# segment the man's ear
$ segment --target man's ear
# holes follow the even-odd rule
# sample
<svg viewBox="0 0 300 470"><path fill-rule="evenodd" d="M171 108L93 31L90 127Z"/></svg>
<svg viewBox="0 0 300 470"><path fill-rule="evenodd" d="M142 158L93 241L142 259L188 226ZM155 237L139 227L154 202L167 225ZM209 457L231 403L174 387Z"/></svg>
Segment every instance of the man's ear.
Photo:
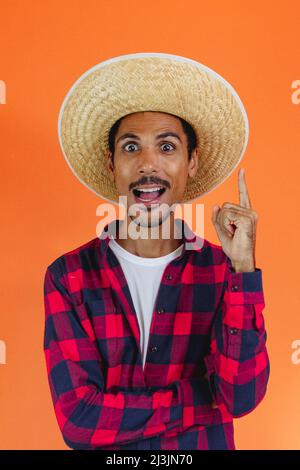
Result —
<svg viewBox="0 0 300 470"><path fill-rule="evenodd" d="M189 161L189 166L188 173L189 177L193 178L196 174L198 169L199 163L199 150L197 146L192 152L191 157L191 158Z"/></svg>
<svg viewBox="0 0 300 470"><path fill-rule="evenodd" d="M114 182L114 166L112 158L112 153L109 151L107 155L107 160L106 158L108 171L109 178L111 182Z"/></svg>

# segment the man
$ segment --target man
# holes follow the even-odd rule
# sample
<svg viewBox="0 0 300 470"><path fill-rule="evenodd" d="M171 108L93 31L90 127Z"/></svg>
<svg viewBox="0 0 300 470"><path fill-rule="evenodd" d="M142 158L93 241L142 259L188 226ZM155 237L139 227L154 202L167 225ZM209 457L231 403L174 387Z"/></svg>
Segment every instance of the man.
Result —
<svg viewBox="0 0 300 470"><path fill-rule="evenodd" d="M121 196L126 199L128 210L123 221L117 220L106 226L101 235L57 258L47 267L44 286L46 319L44 347L50 388L57 420L66 444L73 449L189 449L235 449L233 420L252 411L265 396L270 371L263 314L264 302L261 271L255 264L257 213L252 209L243 170L238 173L239 204L229 203L213 207L212 219L221 247L194 235L184 221L174 218L175 204L192 200L206 193L226 178L240 159L247 142L247 122L242 105L231 87L203 65L174 56L146 53L129 55L103 63L77 81L65 99L59 118L60 140L65 157L78 178L95 192L112 201Z"/></svg>

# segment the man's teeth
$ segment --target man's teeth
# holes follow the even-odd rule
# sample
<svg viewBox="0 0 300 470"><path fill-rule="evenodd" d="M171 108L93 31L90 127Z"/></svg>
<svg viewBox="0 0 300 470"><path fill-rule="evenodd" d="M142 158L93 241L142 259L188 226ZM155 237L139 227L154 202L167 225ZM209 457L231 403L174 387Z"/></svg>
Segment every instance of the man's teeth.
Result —
<svg viewBox="0 0 300 470"><path fill-rule="evenodd" d="M143 189L138 189L138 191L143 192L156 192L160 190L161 189L163 188L151 188L145 189L145 188Z"/></svg>

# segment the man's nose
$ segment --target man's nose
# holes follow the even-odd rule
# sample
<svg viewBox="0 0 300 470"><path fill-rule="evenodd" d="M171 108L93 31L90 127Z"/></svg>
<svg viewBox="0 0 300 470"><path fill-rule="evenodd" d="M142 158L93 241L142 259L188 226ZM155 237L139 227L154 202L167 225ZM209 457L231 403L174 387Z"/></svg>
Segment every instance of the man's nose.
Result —
<svg viewBox="0 0 300 470"><path fill-rule="evenodd" d="M160 161L159 156L153 148L148 147L143 149L138 158L138 170L140 173L158 171L160 167Z"/></svg>

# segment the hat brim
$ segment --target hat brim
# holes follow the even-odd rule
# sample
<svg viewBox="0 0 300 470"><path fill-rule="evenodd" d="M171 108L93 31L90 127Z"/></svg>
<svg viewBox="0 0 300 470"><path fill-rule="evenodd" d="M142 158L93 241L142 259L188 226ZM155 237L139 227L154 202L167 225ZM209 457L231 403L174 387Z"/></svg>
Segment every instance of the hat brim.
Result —
<svg viewBox="0 0 300 470"><path fill-rule="evenodd" d="M109 179L107 165L108 137L111 127L121 117L138 111L155 111L168 113L185 119L195 129L199 150L199 165L196 176L188 179L182 202L192 201L206 194L226 180L241 161L248 142L249 126L246 111L237 93L225 79L208 67L194 60L176 55L161 53L137 53L118 56L102 62L89 69L74 83L65 97L59 113L58 126L59 141L65 159L78 180L100 197L113 203L119 202L119 195L115 186Z"/></svg>

